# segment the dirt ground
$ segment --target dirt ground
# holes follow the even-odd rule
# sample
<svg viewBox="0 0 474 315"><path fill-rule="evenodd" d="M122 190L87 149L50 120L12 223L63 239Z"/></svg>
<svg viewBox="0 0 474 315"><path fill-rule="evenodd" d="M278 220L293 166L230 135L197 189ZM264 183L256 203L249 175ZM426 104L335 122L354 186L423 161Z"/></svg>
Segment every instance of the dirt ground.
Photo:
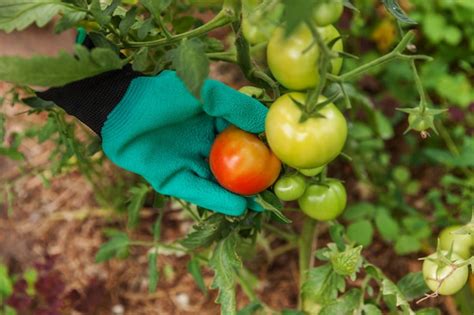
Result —
<svg viewBox="0 0 474 315"><path fill-rule="evenodd" d="M95 253L104 239L102 230L107 227L125 227L125 220L110 210L100 208L94 200L94 193L87 181L76 171L51 179L50 186L45 186L39 175L32 171L40 166L47 166L49 153L54 148L50 142L39 144L32 140L26 139L20 148L27 160L21 165L0 156L0 215L0 262L6 263L12 271L18 273L34 265L49 279L48 290L53 293L64 314L145 314L149 315L186 314L219 314L219 307L214 303L216 292L211 290L207 296L201 292L188 272L186 265L188 260L187 256L159 255L160 280L157 291L150 294L147 290L147 255L144 249L134 249L127 260L114 260L101 264L94 263ZM247 266L262 280L257 291L260 298L276 309L296 307L297 297L297 260L296 251L290 251L269 262L263 254L258 254ZM69 49L73 34L52 37L50 29L40 30L32 28L25 32L6 35L0 33L0 55L29 55L34 51L53 55L58 48ZM407 272L421 270L416 254L411 257L399 257L385 244L378 242L369 248L371 260L396 280ZM45 115L31 115L19 114L25 111L24 106L3 107L7 114L7 138L13 133L33 124L41 124L46 119ZM189 221L181 216L179 211L169 210L164 217L165 240L176 239L185 234L190 226ZM213 76L235 86L241 84L241 74L222 65L213 65ZM424 302L422 306L442 306L443 314L458 315L450 297ZM151 238L149 227L133 231L133 239L147 240ZM152 222L152 214L146 209L142 214L143 227ZM205 284L209 287L212 280L212 271L204 270ZM244 306L248 301L243 292L238 293L239 306ZM9 85L0 82L0 96L8 89ZM11 205L7 196L12 196Z"/></svg>

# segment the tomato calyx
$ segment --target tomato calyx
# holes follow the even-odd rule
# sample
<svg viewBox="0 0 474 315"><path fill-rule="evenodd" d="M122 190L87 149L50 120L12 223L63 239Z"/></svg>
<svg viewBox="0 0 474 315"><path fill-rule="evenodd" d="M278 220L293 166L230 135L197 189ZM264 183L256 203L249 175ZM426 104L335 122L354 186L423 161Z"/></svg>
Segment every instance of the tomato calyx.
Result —
<svg viewBox="0 0 474 315"><path fill-rule="evenodd" d="M334 98L328 98L321 102L316 104L314 108L315 109L309 110L307 104L303 104L303 103L297 100L292 96L290 94L290 98L293 102L301 111L301 116L299 120L299 123L303 123L309 119L310 118L325 118L323 119L327 118L319 112L327 105L333 102Z"/></svg>
<svg viewBox="0 0 474 315"><path fill-rule="evenodd" d="M404 112L408 114L408 119L409 125L404 133L406 133L412 130L418 131L423 139L427 138L429 135L428 129L432 129L437 135L438 133L435 127L434 122L434 117L448 110L446 109L435 109L420 105L415 108L397 108L397 110Z"/></svg>

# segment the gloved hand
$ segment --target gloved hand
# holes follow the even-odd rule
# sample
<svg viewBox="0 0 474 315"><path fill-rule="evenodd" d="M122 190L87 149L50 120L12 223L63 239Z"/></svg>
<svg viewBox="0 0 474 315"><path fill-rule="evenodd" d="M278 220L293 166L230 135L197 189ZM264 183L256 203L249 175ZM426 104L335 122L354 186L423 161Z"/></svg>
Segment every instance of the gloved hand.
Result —
<svg viewBox="0 0 474 315"><path fill-rule="evenodd" d="M190 94L175 72L166 71L155 77L141 77L133 80L123 99L110 114L102 129L103 149L107 156L116 164L126 169L141 175L160 193L178 197L206 208L231 215L241 215L248 204L245 199L224 189L214 181L206 160L215 137L229 122L244 130L255 133L264 132L264 121L267 109L258 102L217 81L207 79L201 93L202 103Z"/></svg>
<svg viewBox="0 0 474 315"><path fill-rule="evenodd" d="M86 80L78 84L74 83L63 88L52 89L44 93L39 93L40 97L54 101L68 112L76 116L102 136L102 144L105 154L116 164L125 169L141 175L160 193L180 198L205 208L229 215L241 215L249 206L255 210L264 210L251 199L231 193L215 182L206 160L215 137L221 131L230 123L244 130L255 133L263 132L267 108L255 100L217 81L207 79L201 91L201 102L192 95L173 71L163 71L160 75L153 77L138 76L130 71L105 73L99 80ZM115 89L116 93L112 95L106 91ZM99 93L89 92L94 89Z"/></svg>

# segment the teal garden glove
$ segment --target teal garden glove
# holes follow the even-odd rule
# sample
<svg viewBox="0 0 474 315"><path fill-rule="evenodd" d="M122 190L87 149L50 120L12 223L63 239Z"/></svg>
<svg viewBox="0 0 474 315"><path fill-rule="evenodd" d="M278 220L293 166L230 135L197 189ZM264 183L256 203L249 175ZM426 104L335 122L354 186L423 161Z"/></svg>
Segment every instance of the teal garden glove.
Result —
<svg viewBox="0 0 474 315"><path fill-rule="evenodd" d="M241 215L249 206L255 210L264 210L251 199L229 192L215 182L207 161L211 146L217 134L230 124L252 133L264 132L264 124L267 108L257 101L215 80L206 80L200 94L200 101L193 96L174 71L164 71L157 76L151 77L141 76L127 67L121 70L109 72L95 77L72 83L60 88L54 88L38 94L42 99L51 100L82 121L102 137L102 146L105 153L116 165L142 176L160 193L182 199L208 209L228 215Z"/></svg>

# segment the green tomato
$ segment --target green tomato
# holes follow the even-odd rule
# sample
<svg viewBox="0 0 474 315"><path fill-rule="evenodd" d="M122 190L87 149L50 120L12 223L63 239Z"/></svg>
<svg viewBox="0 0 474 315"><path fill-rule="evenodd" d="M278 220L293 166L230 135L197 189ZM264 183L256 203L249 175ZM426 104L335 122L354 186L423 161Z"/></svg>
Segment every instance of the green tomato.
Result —
<svg viewBox="0 0 474 315"><path fill-rule="evenodd" d="M439 242L440 248L444 250L449 251L452 246L454 252L464 259L467 259L471 257L471 248L474 244L474 240L472 236L468 235L454 234L453 232L459 230L462 226L458 225L456 226L451 226L446 228L442 230L439 236Z"/></svg>
<svg viewBox="0 0 474 315"><path fill-rule="evenodd" d="M276 183L274 187L274 191L277 197L281 200L286 201L290 201L295 200L302 196L306 189L306 185L304 177L298 174L286 176L279 179Z"/></svg>
<svg viewBox="0 0 474 315"><path fill-rule="evenodd" d="M292 34L285 38L284 28L280 27L274 31L269 41L267 48L267 59L268 65L274 77L283 85L289 89L294 90L303 90L316 87L320 79L318 63L320 52L318 45L315 45L313 36L308 26L302 23ZM341 36L334 26L328 25L329 26L316 28L324 41L328 43L334 39ZM342 58L335 58L331 60L331 73L337 75L342 67ZM338 39L332 47L332 51L343 51L342 39Z"/></svg>
<svg viewBox="0 0 474 315"><path fill-rule="evenodd" d="M329 180L324 184L315 184L308 187L303 195L297 200L302 211L311 218L323 221L332 220L338 217L346 207L347 197L345 189L341 182L337 180Z"/></svg>
<svg viewBox="0 0 474 315"><path fill-rule="evenodd" d="M283 4L276 4L273 8L265 10L259 6L262 1L243 1L243 13L241 26L244 37L251 45L254 45L268 41L271 35L279 23L279 21L283 12Z"/></svg>
<svg viewBox="0 0 474 315"><path fill-rule="evenodd" d="M324 117L312 117L303 122L299 122L303 111L295 104L293 100L304 103L306 98L306 94L295 92L291 92L280 97L271 105L266 118L265 127L267 140L272 150L284 163L297 169L321 167L327 164L339 155L345 143L347 135L347 124L345 118L333 103L329 103L318 112ZM319 102L324 101L325 97L320 97Z"/></svg>
<svg viewBox="0 0 474 315"><path fill-rule="evenodd" d="M429 288L433 291L437 290L440 295L451 295L457 292L466 284L469 273L467 266L460 267L453 271L453 266L449 265L447 266L439 267L435 261L424 260L422 269L425 282ZM458 254L453 253L452 258L452 263L459 263L462 259ZM428 257L431 258L437 259L437 252ZM443 279L445 279L439 287L439 280ZM443 252L444 256L446 253L444 250Z"/></svg>
<svg viewBox="0 0 474 315"><path fill-rule="evenodd" d="M318 0L314 9L313 19L316 25L320 26L324 26L335 23L340 17L343 11L343 0Z"/></svg>
<svg viewBox="0 0 474 315"><path fill-rule="evenodd" d="M322 166L314 168L306 169L298 169L298 171L302 174L306 176L311 177L315 176L319 174L324 170L325 166L325 165Z"/></svg>

